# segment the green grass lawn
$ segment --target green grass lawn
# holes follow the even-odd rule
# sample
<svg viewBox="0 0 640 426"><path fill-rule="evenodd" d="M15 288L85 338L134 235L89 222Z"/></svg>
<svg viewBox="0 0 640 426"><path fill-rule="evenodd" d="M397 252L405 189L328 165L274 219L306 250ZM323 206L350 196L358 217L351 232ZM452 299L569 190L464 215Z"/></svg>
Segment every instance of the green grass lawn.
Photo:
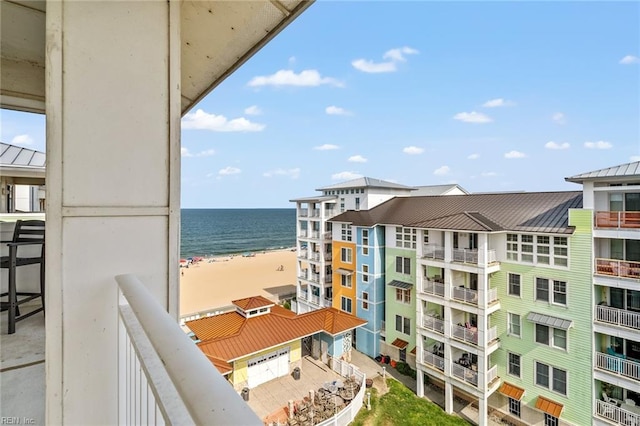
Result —
<svg viewBox="0 0 640 426"><path fill-rule="evenodd" d="M425 399L417 397L412 391L396 380L387 379L387 384L389 388L389 392L379 397L377 389L371 388L371 412L366 409L367 398L365 393L363 408L351 424L357 426L400 426L404 425L411 426L417 425L458 426L469 426L468 422L459 417L446 414L439 406Z"/></svg>

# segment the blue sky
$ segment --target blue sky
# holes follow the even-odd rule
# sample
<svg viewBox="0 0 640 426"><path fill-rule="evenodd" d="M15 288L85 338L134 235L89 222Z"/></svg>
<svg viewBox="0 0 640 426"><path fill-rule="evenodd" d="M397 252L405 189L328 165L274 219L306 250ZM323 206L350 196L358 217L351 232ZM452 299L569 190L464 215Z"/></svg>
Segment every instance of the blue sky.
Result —
<svg viewBox="0 0 640 426"><path fill-rule="evenodd" d="M640 3L632 2L333 2L319 0L183 118L182 143L182 207L293 207L289 199L317 194L314 189L364 175L410 185L457 183L472 192L523 190L531 191L578 190L579 186L564 182L564 176L640 160ZM44 117L3 111L1 139L44 151Z"/></svg>

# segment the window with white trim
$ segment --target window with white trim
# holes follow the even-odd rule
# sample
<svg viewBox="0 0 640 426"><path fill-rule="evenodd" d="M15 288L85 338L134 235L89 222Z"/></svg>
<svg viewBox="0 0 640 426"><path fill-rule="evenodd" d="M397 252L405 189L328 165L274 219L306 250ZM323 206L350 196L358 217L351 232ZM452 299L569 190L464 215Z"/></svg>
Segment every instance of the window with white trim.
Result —
<svg viewBox="0 0 640 426"><path fill-rule="evenodd" d="M512 336L521 337L521 319L520 315L512 313L508 313L508 334Z"/></svg>
<svg viewBox="0 0 640 426"><path fill-rule="evenodd" d="M509 352L508 355L508 374L518 377L521 377L521 356L517 354Z"/></svg>
<svg viewBox="0 0 640 426"><path fill-rule="evenodd" d="M363 264L362 267L362 282L364 283L368 283L369 281L369 265Z"/></svg>
<svg viewBox="0 0 640 426"><path fill-rule="evenodd" d="M506 247L507 255L508 260L518 261L518 255L519 251L518 246L518 234L507 234L507 249Z"/></svg>
<svg viewBox="0 0 640 426"><path fill-rule="evenodd" d="M519 418L520 418L521 414L521 402L518 400L509 397L509 410L510 414L511 414Z"/></svg>
<svg viewBox="0 0 640 426"><path fill-rule="evenodd" d="M352 276L350 275L341 275L341 286L344 287L348 288L352 288Z"/></svg>
<svg viewBox="0 0 640 426"><path fill-rule="evenodd" d="M508 276L508 294L514 296L521 296L521 276L517 274L509 273Z"/></svg>
<svg viewBox="0 0 640 426"><path fill-rule="evenodd" d="M363 292L362 295L362 307L364 310L368 310L369 302L369 297L368 292Z"/></svg>
<svg viewBox="0 0 640 426"><path fill-rule="evenodd" d="M550 389L563 395L567 395L567 371L539 362L535 362L535 381L536 385L541 386L545 388Z"/></svg>
<svg viewBox="0 0 640 426"><path fill-rule="evenodd" d="M428 230L424 230L423 233L423 244L428 244L429 242L429 232Z"/></svg>
<svg viewBox="0 0 640 426"><path fill-rule="evenodd" d="M341 310L345 312L350 313L352 312L352 300L349 298L342 296L341 299Z"/></svg>
<svg viewBox="0 0 640 426"><path fill-rule="evenodd" d="M552 280L538 277L536 280L535 299L538 301L543 301L565 306L567 305L567 283L559 280Z"/></svg>
<svg viewBox="0 0 640 426"><path fill-rule="evenodd" d="M568 266L568 237L562 237L542 235L522 234L507 234L506 239L506 255L507 259L512 261L566 267Z"/></svg>
<svg viewBox="0 0 640 426"><path fill-rule="evenodd" d="M565 350L567 349L567 334L566 330L551 327L539 324L535 324L535 339L536 343L538 343L557 348Z"/></svg>
<svg viewBox="0 0 640 426"><path fill-rule="evenodd" d="M558 426L559 423L559 419L556 417L550 414L546 413L544 413L544 426Z"/></svg>
<svg viewBox="0 0 640 426"><path fill-rule="evenodd" d="M367 229L363 229L362 232L362 251L363 255L368 255L369 251L369 230Z"/></svg>
<svg viewBox="0 0 640 426"><path fill-rule="evenodd" d="M352 229L351 225L347 224L341 224L341 240L344 241L352 241Z"/></svg>
<svg viewBox="0 0 640 426"><path fill-rule="evenodd" d="M410 289L406 289L396 288L396 301L407 304L411 304L411 291Z"/></svg>
<svg viewBox="0 0 640 426"><path fill-rule="evenodd" d="M344 263L352 263L352 249L350 248L343 248L345 247L341 248L341 261Z"/></svg>
<svg viewBox="0 0 640 426"><path fill-rule="evenodd" d="M396 322L396 331L400 332L407 335L411 335L411 319L407 317L399 316L401 315L397 315L395 316Z"/></svg>
<svg viewBox="0 0 640 426"><path fill-rule="evenodd" d="M407 248L411 248L416 249L417 233L417 229L414 228L396 227L396 247Z"/></svg>
<svg viewBox="0 0 640 426"><path fill-rule="evenodd" d="M411 274L411 259L407 257L396 256L396 272L399 273L409 275Z"/></svg>

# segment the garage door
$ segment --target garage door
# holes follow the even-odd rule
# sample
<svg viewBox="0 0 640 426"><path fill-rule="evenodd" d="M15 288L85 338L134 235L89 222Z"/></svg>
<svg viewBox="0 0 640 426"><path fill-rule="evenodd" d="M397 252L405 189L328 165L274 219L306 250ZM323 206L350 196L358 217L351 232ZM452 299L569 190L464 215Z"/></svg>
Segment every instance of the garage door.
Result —
<svg viewBox="0 0 640 426"><path fill-rule="evenodd" d="M248 363L248 387L253 388L273 379L283 376L289 373L289 348L285 348L262 356L251 359Z"/></svg>

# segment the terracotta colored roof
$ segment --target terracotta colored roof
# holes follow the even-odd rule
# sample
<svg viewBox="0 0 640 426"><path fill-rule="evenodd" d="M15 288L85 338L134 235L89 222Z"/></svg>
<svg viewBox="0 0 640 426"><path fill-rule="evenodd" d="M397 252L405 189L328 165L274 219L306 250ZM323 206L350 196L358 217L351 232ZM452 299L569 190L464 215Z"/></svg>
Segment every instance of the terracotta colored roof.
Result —
<svg viewBox="0 0 640 426"><path fill-rule="evenodd" d="M398 338L396 338L392 343L392 345L401 349L403 349L407 347L409 343L408 342Z"/></svg>
<svg viewBox="0 0 640 426"><path fill-rule="evenodd" d="M568 209L582 207L582 192L542 192L496 193L440 196L396 197L366 211L347 211L331 219L330 222L340 222L369 227L376 225L397 225L437 229L465 230L483 232L517 231L526 232L573 233L573 228L568 226Z"/></svg>
<svg viewBox="0 0 640 426"><path fill-rule="evenodd" d="M275 305L275 303L266 298L262 296L252 296L254 297L245 298L232 301L232 303L240 308L245 311Z"/></svg>
<svg viewBox="0 0 640 426"><path fill-rule="evenodd" d="M520 401L523 396L525 391L524 389L511 384L507 382L503 382L503 383L499 389L499 392L510 398Z"/></svg>
<svg viewBox="0 0 640 426"><path fill-rule="evenodd" d="M198 345L203 352L209 356L216 357L229 362L250 354L321 332L335 335L365 325L366 321L333 308L325 308L299 315L275 304L269 313L246 318L237 312L232 312L187 322L186 324L196 335L201 341Z"/></svg>
<svg viewBox="0 0 640 426"><path fill-rule="evenodd" d="M416 347L414 347L410 352L411 354L416 355Z"/></svg>
<svg viewBox="0 0 640 426"><path fill-rule="evenodd" d="M561 413L563 409L563 405L550 400L541 396L538 396L535 407L540 410L545 412L555 417L560 417Z"/></svg>
<svg viewBox="0 0 640 426"><path fill-rule="evenodd" d="M222 375L226 375L231 373L233 370L233 368L231 364L219 358L208 355L205 354L210 361L218 370Z"/></svg>

